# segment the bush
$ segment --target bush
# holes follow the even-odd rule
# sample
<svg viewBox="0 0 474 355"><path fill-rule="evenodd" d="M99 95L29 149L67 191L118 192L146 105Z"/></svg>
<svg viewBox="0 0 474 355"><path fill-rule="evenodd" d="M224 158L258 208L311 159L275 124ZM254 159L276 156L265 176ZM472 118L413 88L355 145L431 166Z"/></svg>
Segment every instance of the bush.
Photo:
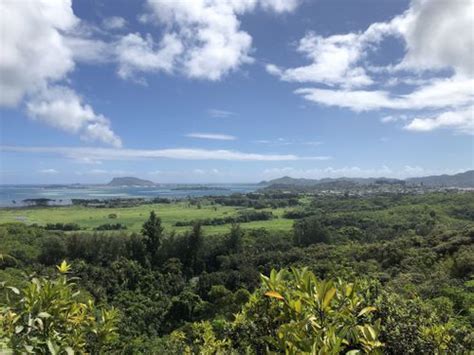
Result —
<svg viewBox="0 0 474 355"><path fill-rule="evenodd" d="M71 231L76 231L81 229L81 228L78 224L74 223L56 223L54 224L48 223L45 227L46 230L52 230Z"/></svg>
<svg viewBox="0 0 474 355"><path fill-rule="evenodd" d="M9 293L8 303L0 308L0 351L19 353L50 353L54 354L75 352L80 353L88 352L95 353L104 352L116 337L116 323L118 319L118 313L113 309L97 309L91 299L85 303L78 301L79 293L75 284L70 282L66 275L71 267L64 261L58 268L60 275L55 279L34 279L22 290L1 283L2 291Z"/></svg>

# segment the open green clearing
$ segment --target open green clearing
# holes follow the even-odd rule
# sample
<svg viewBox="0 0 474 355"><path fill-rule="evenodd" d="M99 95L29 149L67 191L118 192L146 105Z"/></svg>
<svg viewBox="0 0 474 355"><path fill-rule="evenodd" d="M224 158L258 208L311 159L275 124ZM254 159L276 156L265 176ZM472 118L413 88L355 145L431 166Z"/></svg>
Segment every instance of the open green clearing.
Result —
<svg viewBox="0 0 474 355"><path fill-rule="evenodd" d="M128 231L140 231L143 222L148 216L151 211L155 211L162 220L164 226L167 230L184 231L189 230L190 226L176 227L174 223L188 221L235 216L240 211L246 210L245 208L214 205L203 205L199 208L186 202L177 202L170 204L155 204L124 208L97 208L77 206L50 207L13 208L0 210L0 223L17 222L22 222L29 225L33 224L44 225L51 223L76 223L87 230L91 230L103 224L110 223L120 223L127 226ZM272 220L242 223L242 229L253 229L264 228L269 231L289 231L293 224L292 220L280 218L286 209L280 208L278 209L266 209L272 212L274 216L279 217ZM210 234L220 234L229 230L229 225L218 225L216 226L203 226L203 230ZM112 214L116 214L117 218L108 218Z"/></svg>

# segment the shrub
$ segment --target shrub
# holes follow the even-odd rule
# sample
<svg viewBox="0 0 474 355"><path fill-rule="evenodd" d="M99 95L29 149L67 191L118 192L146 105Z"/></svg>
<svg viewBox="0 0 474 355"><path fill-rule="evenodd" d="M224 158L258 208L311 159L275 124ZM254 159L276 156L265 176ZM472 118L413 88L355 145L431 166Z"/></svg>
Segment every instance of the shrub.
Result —
<svg viewBox="0 0 474 355"><path fill-rule="evenodd" d="M118 315L114 309L97 309L92 300L83 303L79 301L79 292L75 284L68 280L66 275L71 268L64 260L58 268L60 276L52 280L40 278L35 278L22 290L0 283L2 291L9 293L7 304L0 307L0 350L10 351L17 353L78 353L91 352L96 353L103 352L111 342L115 340Z"/></svg>

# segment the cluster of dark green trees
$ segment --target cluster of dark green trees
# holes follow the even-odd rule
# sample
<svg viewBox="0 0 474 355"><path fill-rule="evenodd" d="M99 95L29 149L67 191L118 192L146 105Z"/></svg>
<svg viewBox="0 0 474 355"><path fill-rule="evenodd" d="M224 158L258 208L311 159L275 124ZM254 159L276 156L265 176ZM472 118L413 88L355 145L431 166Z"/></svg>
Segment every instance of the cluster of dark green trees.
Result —
<svg viewBox="0 0 474 355"><path fill-rule="evenodd" d="M312 199L296 208L312 212L296 219L292 233L270 233L265 230L244 230L237 224L233 224L226 235L206 235L198 222L186 233L180 235L164 230L159 217L153 211L144 223L140 234L121 232L110 235L54 231L14 223L0 226L0 278L4 292L0 294L0 347L23 351L30 348L87 351L91 352L231 354L272 352L293 354L310 353L386 353L390 354L427 353L467 353L474 348L474 223L469 212L474 210L474 194L431 194L423 196L329 197L324 201ZM38 282L58 291L58 301L47 303L46 313L54 312L60 321L54 322L40 308L26 309L20 299L45 297L40 291L25 291L38 288ZM64 335L70 325L60 310L62 305L84 309L79 319L88 319L74 339L78 339L76 343L67 342ZM38 318L49 327L42 328L35 322L36 339L29 339L26 330L30 325L20 320ZM53 269L63 260L68 260L67 280ZM23 315L15 324L11 313ZM62 299L76 294L78 289L82 293L74 299ZM88 305L87 299L94 299L94 304ZM50 334L60 335L50 339Z"/></svg>

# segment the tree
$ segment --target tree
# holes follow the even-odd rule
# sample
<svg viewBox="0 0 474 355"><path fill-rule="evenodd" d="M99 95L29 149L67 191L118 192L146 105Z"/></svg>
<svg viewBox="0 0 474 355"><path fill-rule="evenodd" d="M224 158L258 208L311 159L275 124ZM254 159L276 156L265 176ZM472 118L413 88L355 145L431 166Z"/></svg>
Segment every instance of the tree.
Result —
<svg viewBox="0 0 474 355"><path fill-rule="evenodd" d="M54 235L50 235L52 236L48 236L41 241L41 250L38 258L41 263L48 265L54 265L58 263L63 258L66 256L66 248L64 238Z"/></svg>
<svg viewBox="0 0 474 355"><path fill-rule="evenodd" d="M145 240L144 240L147 252L149 256L151 264L156 264L157 260L158 251L160 246L164 228L162 227L160 218L156 216L155 212L151 210L148 220L143 224L142 229L142 233L145 237Z"/></svg>
<svg viewBox="0 0 474 355"><path fill-rule="evenodd" d="M199 255L202 247L203 241L202 228L200 222L193 224L193 228L187 239L187 257L186 264L190 267L193 272L197 272L199 263Z"/></svg>
<svg viewBox="0 0 474 355"><path fill-rule="evenodd" d="M242 246L242 242L243 232L239 224L233 223L228 237L226 241L225 246L228 252L233 252L237 253L241 251Z"/></svg>
<svg viewBox="0 0 474 355"><path fill-rule="evenodd" d="M295 222L294 227L294 243L299 246L307 246L316 243L326 243L330 242L330 237L328 231L320 222L319 218L315 216L312 216Z"/></svg>

